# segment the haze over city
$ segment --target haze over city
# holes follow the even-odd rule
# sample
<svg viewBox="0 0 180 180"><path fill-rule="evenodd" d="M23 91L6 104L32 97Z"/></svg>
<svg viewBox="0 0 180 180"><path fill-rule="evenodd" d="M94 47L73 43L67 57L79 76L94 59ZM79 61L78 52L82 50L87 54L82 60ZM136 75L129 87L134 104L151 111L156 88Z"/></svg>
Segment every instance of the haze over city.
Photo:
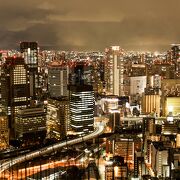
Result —
<svg viewBox="0 0 180 180"><path fill-rule="evenodd" d="M17 0L9 1L0 0L1 5L0 6L0 40L2 49L7 49L18 48L19 42L22 41L38 41L42 49L75 50L98 50L102 51L106 47L110 45L121 45L121 47L127 50L137 50L142 51L146 50L153 51L166 51L170 44L178 42L180 35L179 14L180 0L169 1L171 0L134 0L136 1L128 0L114 0L110 1L106 0L93 0L89 1L79 0L74 1L74 0L65 1L61 0L33 0L24 2L23 0Z"/></svg>

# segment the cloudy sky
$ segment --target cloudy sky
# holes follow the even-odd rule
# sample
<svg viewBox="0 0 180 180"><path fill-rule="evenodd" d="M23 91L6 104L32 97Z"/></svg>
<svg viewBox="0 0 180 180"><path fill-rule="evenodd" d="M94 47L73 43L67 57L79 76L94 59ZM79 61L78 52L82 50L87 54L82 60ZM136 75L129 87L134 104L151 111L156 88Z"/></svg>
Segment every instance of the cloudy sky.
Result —
<svg viewBox="0 0 180 180"><path fill-rule="evenodd" d="M103 50L107 47L113 45L119 45L126 50L154 50L166 51L172 43L178 43L180 36L180 0L0 0L0 48L18 48L18 43L21 41L38 41L41 49L77 50Z"/></svg>

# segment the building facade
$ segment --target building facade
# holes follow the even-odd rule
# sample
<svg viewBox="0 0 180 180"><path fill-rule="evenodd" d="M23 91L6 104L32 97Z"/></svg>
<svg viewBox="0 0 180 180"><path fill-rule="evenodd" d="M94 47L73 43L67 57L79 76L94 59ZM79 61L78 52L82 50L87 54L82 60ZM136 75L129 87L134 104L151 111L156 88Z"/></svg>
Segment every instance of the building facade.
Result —
<svg viewBox="0 0 180 180"><path fill-rule="evenodd" d="M9 132L8 121L8 117L3 113L1 113L0 116L0 150L5 149L9 146Z"/></svg>
<svg viewBox="0 0 180 180"><path fill-rule="evenodd" d="M43 107L38 108L39 107L34 108L20 108L16 116L15 125L16 138L19 139L20 139L26 143L32 143L36 142L37 139L41 139L42 137L42 141L45 137L46 135L46 113Z"/></svg>
<svg viewBox="0 0 180 180"><path fill-rule="evenodd" d="M64 96L68 96L67 86L68 76L67 78L68 71L67 66L63 64L59 61L56 60L56 61L51 62L48 66L48 89L50 97L57 97Z"/></svg>
<svg viewBox="0 0 180 180"><path fill-rule="evenodd" d="M29 83L29 91L30 97L32 101L37 99L37 95L39 86L39 82L38 67L38 46L37 42L21 42L20 44L20 48L21 54L24 59L26 66L27 64L28 73L27 75Z"/></svg>
<svg viewBox="0 0 180 180"><path fill-rule="evenodd" d="M70 130L69 113L69 100L65 97L57 98L50 98L48 99L47 114L47 137L50 138L54 138L59 140L65 138L65 137Z"/></svg>
<svg viewBox="0 0 180 180"><path fill-rule="evenodd" d="M70 102L70 121L71 127L74 132L78 134L86 134L93 131L94 129L94 112L95 100L94 95L93 86L89 85L71 85L69 86L69 90L70 96L69 94Z"/></svg>
<svg viewBox="0 0 180 180"><path fill-rule="evenodd" d="M118 46L113 46L106 50L105 68L104 77L105 75L105 84L106 82L105 88L105 92L110 95L114 95L123 96L124 94L124 87L123 83L124 79L123 80L124 72L124 64L123 53L124 53L122 49Z"/></svg>
<svg viewBox="0 0 180 180"><path fill-rule="evenodd" d="M27 66L26 66L23 58L19 57L13 58L15 57L8 57L10 58L6 58L6 60L2 67L1 81L2 99L2 111L6 113L8 116L9 125L10 131L10 137L14 137L15 135L15 120L16 112L17 114L19 108L23 107L27 107L29 104L30 99L29 90L29 85L27 77Z"/></svg>

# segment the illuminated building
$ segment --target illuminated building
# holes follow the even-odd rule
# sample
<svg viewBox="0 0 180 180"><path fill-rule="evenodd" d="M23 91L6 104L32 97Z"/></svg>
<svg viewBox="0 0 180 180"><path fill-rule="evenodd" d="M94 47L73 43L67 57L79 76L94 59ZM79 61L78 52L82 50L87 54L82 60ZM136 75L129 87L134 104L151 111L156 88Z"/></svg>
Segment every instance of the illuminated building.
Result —
<svg viewBox="0 0 180 180"><path fill-rule="evenodd" d="M153 142L152 151L152 159L151 157L152 164L152 168L155 173L157 177L163 176L164 177L169 177L170 175L170 167L168 163L168 159L169 155L168 150L163 147L159 142Z"/></svg>
<svg viewBox="0 0 180 180"><path fill-rule="evenodd" d="M127 166L123 165L117 165L111 164L113 165L106 165L105 168L105 180L110 180L114 179L112 180L117 180L121 179L123 180L127 179L128 176L127 171Z"/></svg>
<svg viewBox="0 0 180 180"><path fill-rule="evenodd" d="M143 91L144 93L144 89L146 86L146 76L138 76L136 77L130 77L130 95L135 95L137 94L142 95Z"/></svg>
<svg viewBox="0 0 180 180"><path fill-rule="evenodd" d="M108 125L112 132L114 132L116 127L119 127L120 125L120 110L116 109L117 110L111 110L110 112L110 116L109 120Z"/></svg>
<svg viewBox="0 0 180 180"><path fill-rule="evenodd" d="M114 153L113 153L116 157L116 155L124 157L125 162L129 163L134 164L134 143L133 139L127 139L119 137L116 137L115 141L114 139Z"/></svg>
<svg viewBox="0 0 180 180"><path fill-rule="evenodd" d="M72 85L79 84L92 85L92 77L93 67L90 62L84 61L76 61L71 64L73 65L70 65L69 72L69 84Z"/></svg>
<svg viewBox="0 0 180 180"><path fill-rule="evenodd" d="M162 103L161 101L163 114L164 116L168 115L169 111L168 113L168 106L170 106L174 107L173 110L173 115L175 115L179 113L179 105L178 105L180 94L180 79L163 79L161 82L162 98Z"/></svg>
<svg viewBox="0 0 180 180"><path fill-rule="evenodd" d="M146 76L137 76L135 77L130 77L130 92L131 100L132 104L139 105L140 108L142 94L144 91L145 86L146 88Z"/></svg>
<svg viewBox="0 0 180 180"><path fill-rule="evenodd" d="M93 63L92 78L92 82L94 91L100 94L104 93L104 62L102 57L97 57L95 58Z"/></svg>
<svg viewBox="0 0 180 180"><path fill-rule="evenodd" d="M17 114L16 117L15 126L16 136L17 138L23 140L25 143L26 141L31 142L35 141L38 139L43 138L40 140L43 140L45 138L46 134L46 113L44 109L45 108L32 107L34 108L23 108L19 109Z"/></svg>
<svg viewBox="0 0 180 180"><path fill-rule="evenodd" d="M2 67L2 66L5 61L6 56L7 58L8 52L6 51L0 51L0 77L1 79ZM2 98L1 89L1 81L0 84L0 104L1 102L1 96Z"/></svg>
<svg viewBox="0 0 180 180"><path fill-rule="evenodd" d="M94 109L95 103L93 87L90 85L71 85L69 86L69 90L70 96L69 94L70 102L70 123L73 131L78 134L82 134L91 132L94 128Z"/></svg>
<svg viewBox="0 0 180 180"><path fill-rule="evenodd" d="M175 69L176 73L175 72L176 76L174 77L179 78L180 78L180 44L172 44L171 51L171 59L175 65Z"/></svg>
<svg viewBox="0 0 180 180"><path fill-rule="evenodd" d="M8 123L8 119L6 115L2 113L0 115L0 150L5 149L9 146L9 132Z"/></svg>
<svg viewBox="0 0 180 180"><path fill-rule="evenodd" d="M145 174L144 169L145 171L146 166L145 168L144 159L142 152L139 152L135 151L134 158L134 176L135 178L142 177L143 174Z"/></svg>
<svg viewBox="0 0 180 180"><path fill-rule="evenodd" d="M113 147L114 149L113 141L109 139L107 139L106 142L106 153L113 154L113 150L114 152Z"/></svg>
<svg viewBox="0 0 180 180"><path fill-rule="evenodd" d="M179 148L175 148L177 149L174 149L173 154L173 167L175 170L179 170L180 166L179 162L180 158L180 152ZM174 176L174 179L176 179L180 176L178 176L178 172L177 175L178 177L176 178Z"/></svg>
<svg viewBox="0 0 180 180"><path fill-rule="evenodd" d="M29 83L30 89L29 87L29 92L31 100L36 100L37 98L37 92L39 87L39 83L38 66L38 46L37 42L21 42L20 45L20 50L27 66L28 72L28 76L27 76Z"/></svg>
<svg viewBox="0 0 180 180"><path fill-rule="evenodd" d="M61 63L63 62L55 60L48 65L48 90L51 98L52 97L66 96L68 95L67 86L67 79L68 81L67 74L67 66Z"/></svg>
<svg viewBox="0 0 180 180"><path fill-rule="evenodd" d="M173 64L172 65L170 61L164 62L160 61L156 61L152 64L145 65L147 66L146 72L147 70L147 76L151 76L158 75L162 77L164 79L173 79L174 77L175 66Z"/></svg>
<svg viewBox="0 0 180 180"><path fill-rule="evenodd" d="M155 133L155 118L153 117L143 117L143 125L142 130L144 135L146 132L147 132L152 135L153 134Z"/></svg>
<svg viewBox="0 0 180 180"><path fill-rule="evenodd" d="M144 76L146 75L146 71L145 64L132 64L131 66L130 75L131 77Z"/></svg>
<svg viewBox="0 0 180 180"><path fill-rule="evenodd" d="M67 132L71 130L70 128L69 115L69 99L68 101L67 97L60 97L58 98L52 98L48 99L47 114L47 137L50 138L54 138L59 140L64 138L67 134Z"/></svg>
<svg viewBox="0 0 180 180"><path fill-rule="evenodd" d="M110 113L111 110L115 110L118 109L119 103L118 105L119 100L117 96L112 95L108 95L110 96L107 96L101 99L101 105L102 109L104 112L105 113Z"/></svg>
<svg viewBox="0 0 180 180"><path fill-rule="evenodd" d="M10 138L13 138L15 135L14 130L15 120L15 116L19 108L23 107L27 107L29 104L29 84L27 78L27 69L23 58L19 57L13 58L15 57L8 57L10 58L6 58L6 60L2 67L1 83L2 97L2 111L6 113L8 115L10 132Z"/></svg>
<svg viewBox="0 0 180 180"><path fill-rule="evenodd" d="M180 100L180 97L166 97L165 104L165 111L168 116L168 114L171 110L172 114L172 115L176 115L180 114L180 102L179 104Z"/></svg>
<svg viewBox="0 0 180 180"><path fill-rule="evenodd" d="M118 46L113 46L106 50L105 68L105 72L104 73L106 86L105 87L105 92L110 95L113 95L124 96L124 87L123 83L124 79L124 64L123 53L124 53L122 49Z"/></svg>
<svg viewBox="0 0 180 180"><path fill-rule="evenodd" d="M142 101L142 112L146 114L150 114L154 116L158 116L159 118L160 114L160 95L158 94L143 94Z"/></svg>
<svg viewBox="0 0 180 180"><path fill-rule="evenodd" d="M178 127L176 123L170 122L163 122L162 127L162 134L169 135L173 134L176 135L178 131Z"/></svg>
<svg viewBox="0 0 180 180"><path fill-rule="evenodd" d="M180 135L179 132L176 136L176 148L180 148Z"/></svg>

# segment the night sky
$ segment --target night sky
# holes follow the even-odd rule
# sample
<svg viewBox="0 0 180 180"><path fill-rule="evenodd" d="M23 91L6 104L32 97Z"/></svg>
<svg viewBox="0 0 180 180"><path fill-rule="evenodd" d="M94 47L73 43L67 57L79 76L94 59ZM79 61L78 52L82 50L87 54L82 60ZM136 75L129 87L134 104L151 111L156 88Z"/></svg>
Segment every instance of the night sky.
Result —
<svg viewBox="0 0 180 180"><path fill-rule="evenodd" d="M88 0L8 0L0 0L0 49L11 48L17 48L20 41L38 41L41 49L76 50L103 50L107 47L113 45L119 45L126 50L136 50L165 51L169 49L171 43L179 43L180 33L180 0Z"/></svg>

